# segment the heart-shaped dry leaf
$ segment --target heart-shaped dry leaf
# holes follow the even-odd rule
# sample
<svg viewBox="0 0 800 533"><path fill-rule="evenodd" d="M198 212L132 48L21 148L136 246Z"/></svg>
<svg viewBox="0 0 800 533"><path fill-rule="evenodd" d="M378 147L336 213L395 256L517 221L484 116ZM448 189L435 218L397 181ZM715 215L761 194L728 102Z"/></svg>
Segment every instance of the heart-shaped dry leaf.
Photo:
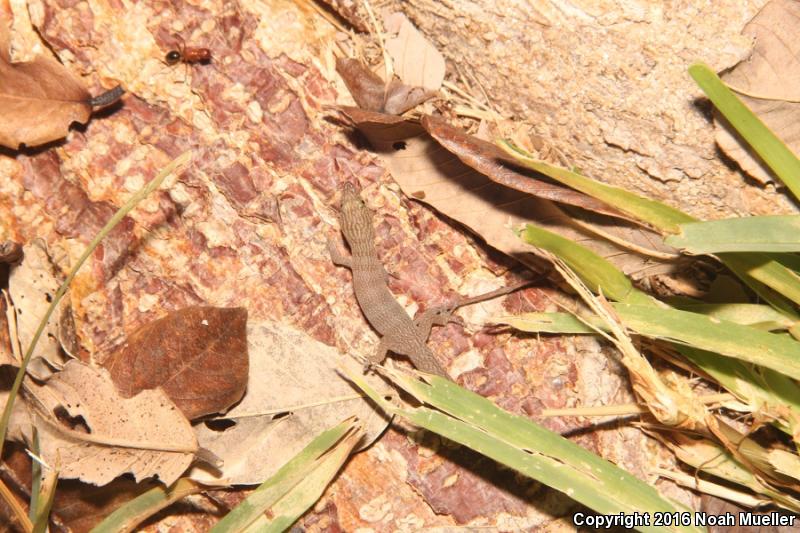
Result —
<svg viewBox="0 0 800 533"><path fill-rule="evenodd" d="M245 397L221 419L196 425L199 444L224 460L224 464L220 472L215 473L197 466L190 473L191 478L207 484L258 484L267 479L322 431L353 415L361 419L367 435L364 446L378 437L388 423L386 416L347 381L341 370L359 374L363 370L351 357L339 354L336 349L316 341L308 335L281 324L268 322L250 322L247 335L250 357L250 377ZM381 391L389 391L384 382L373 376L366 376L372 386Z"/></svg>
<svg viewBox="0 0 800 533"><path fill-rule="evenodd" d="M795 153L800 153L800 40L797 35L800 22L800 2L793 0L771 0L745 27L743 34L754 37L754 46L750 57L722 76L723 80L733 88L740 92L739 96L754 113ZM715 121L716 127L716 141L725 153L739 164L745 172L762 183L773 182L773 176L769 168L731 128L729 124L718 116Z"/></svg>
<svg viewBox="0 0 800 533"><path fill-rule="evenodd" d="M444 130L440 125L433 128L448 144L461 142L460 156L471 159L470 164L495 176L493 180L463 162L429 135L421 125L401 118L349 108L341 108L342 113L365 135L376 152L382 155L394 178L409 197L416 198L469 228L493 247L533 267L539 268L531 256L531 248L513 232L527 223L533 223L586 246L599 255L606 258L631 277L639 278L671 271L674 266L650 256L634 253L631 249L646 250L653 254L667 254L674 249L665 246L659 235L637 226L585 211L568 216L551 201L501 185L509 178L497 170L494 164L472 160L480 156L474 151L480 146L475 139L468 142L454 135L441 135ZM536 191L546 198L553 198L603 209L603 205L570 192L562 187L531 185L530 192ZM626 246L614 244L609 237ZM434 122L426 119L429 128ZM519 179L532 179L521 175Z"/></svg>
<svg viewBox="0 0 800 533"><path fill-rule="evenodd" d="M9 436L22 435L30 443L30 428L35 426L39 434L42 458L48 463L57 467L61 478L75 478L101 486L126 473L132 473L137 480L155 476L168 485L175 481L191 463L197 450L197 441L188 421L161 390L145 391L132 398L123 399L116 389L107 371L73 360L41 386L26 379L25 390L26 421L16 414Z"/></svg>
<svg viewBox="0 0 800 533"><path fill-rule="evenodd" d="M41 55L31 62L13 64L9 52L10 43L7 16L0 10L0 111L2 115L0 122L0 144L16 150L22 145L35 146L65 137L71 124L75 122L85 123L91 115L90 95L82 83L54 58L48 55Z"/></svg>
<svg viewBox="0 0 800 533"><path fill-rule="evenodd" d="M125 397L130 397L144 390L161 387L188 419L192 419L211 414L224 412L243 396L248 378L248 358L246 333L247 311L243 308L190 307L173 312L140 328L130 336L124 346L104 363L121 394Z"/></svg>

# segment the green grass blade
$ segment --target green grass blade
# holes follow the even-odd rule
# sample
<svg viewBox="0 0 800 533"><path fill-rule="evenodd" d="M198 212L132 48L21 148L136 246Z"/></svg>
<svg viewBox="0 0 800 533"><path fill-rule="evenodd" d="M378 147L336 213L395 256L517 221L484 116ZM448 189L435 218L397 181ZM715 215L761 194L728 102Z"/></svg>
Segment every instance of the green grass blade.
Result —
<svg viewBox="0 0 800 533"><path fill-rule="evenodd" d="M180 478L169 488L160 486L150 489L117 509L91 530L91 533L126 533L132 531L142 522L173 503L189 495L198 493L208 489L186 478Z"/></svg>
<svg viewBox="0 0 800 533"><path fill-rule="evenodd" d="M547 485L563 492L579 502L602 514L670 512L686 512L683 508L664 498L651 486L612 464L555 433L544 428L523 417L511 414L499 408L490 401L447 380L436 376L425 376L430 383L421 382L414 376L389 371L390 378L421 402L440 411L425 407L410 409L397 408L389 404L367 386L358 375L350 378L386 410L404 417L422 427L468 447ZM700 528L666 528L638 526L639 531L700 531Z"/></svg>
<svg viewBox="0 0 800 533"><path fill-rule="evenodd" d="M262 520L265 511L270 510L272 516L260 531L281 531L295 522L319 497L329 482L347 458L360 437L359 422L351 418L320 434L299 453L262 484L240 504L221 520L211 529L211 533L230 533L246 531L256 520Z"/></svg>
<svg viewBox="0 0 800 533"><path fill-rule="evenodd" d="M110 231L143 199L160 186L164 179L184 164L188 162L191 156L191 152L185 152L166 166L159 175L138 191L115 213L89 244L57 291L45 315L42 319L27 349L15 378L0 420L0 455L2 455L3 446L14 404L25 374L27 366L33 354L36 345L53 313L83 264Z"/></svg>
<svg viewBox="0 0 800 533"><path fill-rule="evenodd" d="M675 345L676 349L686 358L749 406L753 412L768 414L777 427L791 436L800 435L800 391L792 379L774 370L750 364L740 360L684 345ZM491 319L494 323L508 325L516 329L530 333L581 334L597 334L596 330L569 313L526 313L513 316L501 316ZM759 320L766 317L761 313L775 313L771 308L746 304L736 305L733 310L724 305L708 304L707 309L712 312L718 308L721 315L744 320ZM600 322L596 317L581 317L588 322L602 330ZM659 313L665 324L669 324L667 317ZM630 325L624 320L625 312L619 314L625 324ZM611 304L618 310L623 308L618 304Z"/></svg>
<svg viewBox="0 0 800 533"><path fill-rule="evenodd" d="M776 135L735 95L709 67L702 63L696 63L689 68L689 74L714 105L731 125L791 191L795 198L800 199L800 161Z"/></svg>
<svg viewBox="0 0 800 533"><path fill-rule="evenodd" d="M48 470L40 487L37 508L32 533L45 533L48 529L50 518L50 512L54 501L58 477L58 470L48 468Z"/></svg>
<svg viewBox="0 0 800 533"><path fill-rule="evenodd" d="M574 335L597 334L597 330L593 326L601 330L605 329L598 317L585 318L588 324L570 313L556 312L532 312L519 315L507 315L494 317L490 321L497 324L508 325L518 330L531 333L564 334Z"/></svg>
<svg viewBox="0 0 800 533"><path fill-rule="evenodd" d="M595 292L602 290L603 294L616 301L627 301L639 303L644 303L651 298L644 293L634 288L627 276L608 261L589 249L566 238L532 224L527 224L519 236L527 243L552 253L560 258L575 271L586 285Z"/></svg>
<svg viewBox="0 0 800 533"><path fill-rule="evenodd" d="M636 305L622 303L613 305L624 325L641 335L671 341L735 358L740 360L770 368L784 375L800 380L800 343L785 335L774 334L731 322L694 313L663 307Z"/></svg>
<svg viewBox="0 0 800 533"><path fill-rule="evenodd" d="M778 310L791 317L799 318L793 306L788 300L800 306L800 277L793 271L773 259L774 254L769 254L756 252L746 253L731 252L733 253L721 253L716 256L763 299Z"/></svg>
<svg viewBox="0 0 800 533"><path fill-rule="evenodd" d="M769 415L775 426L797 440L800 435L800 392L796 383L790 378L776 371L762 367L755 367L739 360L722 357L714 353L682 345L679 350L682 355L709 375L727 390L748 404L752 411Z"/></svg>
<svg viewBox="0 0 800 533"><path fill-rule="evenodd" d="M41 489L42 467L41 463L35 458L32 459L31 498L29 505L29 519L34 522L38 513L40 493ZM41 457L38 430L33 425L32 432L31 452L37 457Z"/></svg>
<svg viewBox="0 0 800 533"><path fill-rule="evenodd" d="M749 217L681 224L679 234L669 236L665 239L667 244L692 254L710 254L722 252L800 252L800 216L792 215L784 216L769 216Z"/></svg>
<svg viewBox="0 0 800 533"><path fill-rule="evenodd" d="M348 459L352 451L362 436L361 431L347 436L328 454L321 461L318 467L313 470L308 477L304 478L288 495L280 500L271 510L274 516L264 527L258 529L259 533L280 533L286 531L320 498L327 487Z"/></svg>
<svg viewBox="0 0 800 533"><path fill-rule="evenodd" d="M665 233L677 233L679 224L695 221L694 218L678 210L660 202L645 198L620 188L601 183L571 171L542 162L521 148L507 141L498 141L498 145L521 165L547 176L567 186L603 201L636 219L643 221Z"/></svg>

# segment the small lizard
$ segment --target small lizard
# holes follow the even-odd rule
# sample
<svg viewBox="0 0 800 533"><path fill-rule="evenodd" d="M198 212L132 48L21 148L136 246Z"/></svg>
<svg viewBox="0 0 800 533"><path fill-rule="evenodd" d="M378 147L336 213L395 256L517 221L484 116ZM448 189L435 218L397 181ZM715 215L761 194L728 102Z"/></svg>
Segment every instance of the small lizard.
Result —
<svg viewBox="0 0 800 533"><path fill-rule="evenodd" d="M408 357L416 368L422 371L450 378L426 343L432 325L444 325L454 320L451 315L452 310L463 305L475 303L507 293L532 283L528 282L515 286L503 288L481 296L465 299L452 306L427 309L417 320L412 320L391 293L387 285L388 275L376 252L372 212L361 199L355 187L348 182L344 186L342 195L340 225L351 252L351 257L345 257L333 241L328 241L329 253L334 264L351 268L354 288L357 301L368 321L381 336L380 343L376 352L369 360L371 364L378 364L384 360L388 351Z"/></svg>

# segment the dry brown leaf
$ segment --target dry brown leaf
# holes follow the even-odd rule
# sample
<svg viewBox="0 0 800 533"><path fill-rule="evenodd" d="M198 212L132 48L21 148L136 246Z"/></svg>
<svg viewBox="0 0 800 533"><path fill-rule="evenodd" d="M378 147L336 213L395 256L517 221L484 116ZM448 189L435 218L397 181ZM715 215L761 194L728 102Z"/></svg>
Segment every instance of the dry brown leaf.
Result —
<svg viewBox="0 0 800 533"><path fill-rule="evenodd" d="M16 313L16 325L20 348L25 353L40 323L57 292L60 282L56 277L55 270L43 240L36 239L24 247L24 259L12 268L9 279L9 294ZM71 311L68 296L61 300L59 311L52 316L39 340L27 371L38 379L44 379L50 375L50 368L61 369L70 358L61 349L60 337L64 331L60 326L64 320L71 320ZM76 345L77 340L73 338L68 340L71 346Z"/></svg>
<svg viewBox="0 0 800 533"><path fill-rule="evenodd" d="M361 420L367 434L365 445L379 436L388 423L388 419L340 374L340 369L361 374L361 367L351 357L339 354L336 349L316 341L308 335L281 324L268 322L250 322L248 326L248 341L251 360L248 388L243 400L223 417L215 421L197 425L196 429L200 445L223 459L224 465L217 475L199 465L190 472L191 478L204 483L258 484L267 479L322 431L353 415ZM386 391L386 385L377 378L369 375L364 377L379 391Z"/></svg>
<svg viewBox="0 0 800 533"><path fill-rule="evenodd" d="M41 55L31 62L12 64L9 50L10 42L7 16L0 12L0 107L3 119L0 123L0 144L16 150L22 145L35 146L65 137L71 124L75 122L85 123L91 115L90 95L82 83L54 58L48 55Z"/></svg>
<svg viewBox="0 0 800 533"><path fill-rule="evenodd" d="M466 164L497 183L537 197L579 207L602 214L628 219L627 215L597 199L580 192L535 178L513 169L514 163L498 146L466 133L449 124L442 118L431 116L422 116L421 125L436 141Z"/></svg>
<svg viewBox="0 0 800 533"><path fill-rule="evenodd" d="M12 339L16 339L16 331L14 318L13 309L10 305L10 300L5 289L0 292L0 366L9 365L18 367L20 363L20 358L12 345Z"/></svg>
<svg viewBox="0 0 800 533"><path fill-rule="evenodd" d="M657 234L601 215L581 213L585 226L592 227L592 231L573 223L577 213L568 216L552 202L499 184L464 163L429 136L419 124L396 117L366 112L353 108L340 108L346 117L365 135L374 149L383 156L393 176L407 195L425 202L440 212L465 225L495 248L535 268L537 263L531 260L531 247L518 238L513 231L526 223L534 223L584 245L611 262L630 276L638 278L670 271L673 265L637 254L598 237L595 232L600 231L619 239L646 249L664 252L668 251Z"/></svg>
<svg viewBox="0 0 800 533"><path fill-rule="evenodd" d="M338 58L336 64L336 68L354 99L360 108L371 111L384 112L393 115L399 115L432 97L435 94L420 87L411 87L395 79L387 84L376 74L359 61L349 58Z"/></svg>
<svg viewBox="0 0 800 533"><path fill-rule="evenodd" d="M798 31L800 27L800 3L795 0L772 0L744 27L743 34L753 37L755 43L750 57L722 76L723 80L735 89L744 93L738 95L757 116L795 153L800 153L800 41ZM716 115L716 141L725 153L739 164L744 171L763 184L775 180L769 168L731 128L728 122Z"/></svg>
<svg viewBox="0 0 800 533"><path fill-rule="evenodd" d="M42 458L50 464L59 464L61 478L76 478L88 483L103 485L124 473L132 473L136 481L156 475L165 484L171 484L183 473L192 461L197 450L197 441L188 421L161 390L149 390L129 399L121 398L106 370L92 367L74 359L42 385L26 380L24 401L14 404L27 407L24 414L15 412L10 429L10 437L30 442L31 429L34 425L39 433Z"/></svg>
<svg viewBox="0 0 800 533"><path fill-rule="evenodd" d="M421 87L429 91L438 91L441 87L445 74L445 62L444 58L434 45L427 40L404 15L397 37L387 40L385 45L387 50L394 62L394 70L404 84L414 87Z"/></svg>
<svg viewBox="0 0 800 533"><path fill-rule="evenodd" d="M189 419L224 412L243 396L248 378L248 359L246 334L247 312L244 308L189 307L171 313L140 328L130 336L124 346L108 359L104 364L121 394L128 399L144 390L160 387Z"/></svg>

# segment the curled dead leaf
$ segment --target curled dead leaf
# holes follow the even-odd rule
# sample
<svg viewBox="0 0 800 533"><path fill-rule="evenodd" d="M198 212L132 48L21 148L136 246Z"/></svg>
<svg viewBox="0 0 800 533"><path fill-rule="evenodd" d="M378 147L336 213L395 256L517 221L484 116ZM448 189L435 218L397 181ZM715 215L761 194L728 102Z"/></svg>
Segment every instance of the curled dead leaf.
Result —
<svg viewBox="0 0 800 533"><path fill-rule="evenodd" d="M129 398L144 390L160 387L189 419L224 412L242 397L247 385L249 366L246 332L247 311L243 308L190 307L171 313L140 328L131 335L125 344L104 363L120 393Z"/></svg>
<svg viewBox="0 0 800 533"><path fill-rule="evenodd" d="M393 115L399 115L432 97L435 93L422 88L407 85L396 79L387 84L376 74L359 61L349 58L337 58L336 68L354 99L360 108L369 111L383 112Z"/></svg>
<svg viewBox="0 0 800 533"><path fill-rule="evenodd" d="M91 114L90 95L82 83L54 58L48 55L40 55L30 62L13 64L9 52L9 41L8 19L0 12L0 108L2 115L0 122L0 144L16 150L22 145L35 146L65 137L72 122L86 123Z"/></svg>

